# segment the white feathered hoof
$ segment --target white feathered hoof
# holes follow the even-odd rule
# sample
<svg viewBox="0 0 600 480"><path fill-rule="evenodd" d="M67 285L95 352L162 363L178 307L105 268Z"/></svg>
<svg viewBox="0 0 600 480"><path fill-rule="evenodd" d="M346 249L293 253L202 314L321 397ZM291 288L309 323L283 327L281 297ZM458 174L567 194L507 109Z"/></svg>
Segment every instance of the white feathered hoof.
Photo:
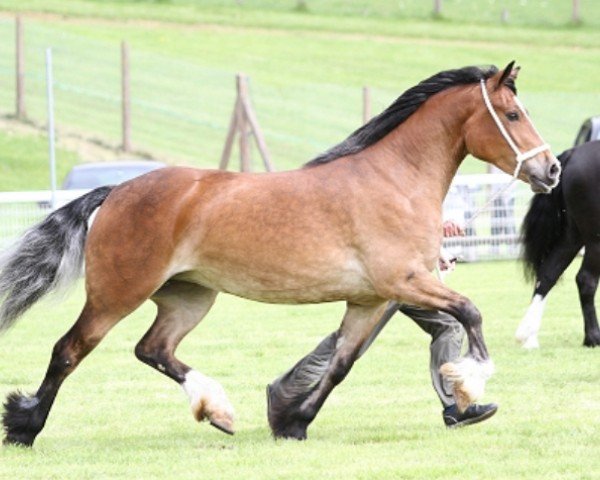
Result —
<svg viewBox="0 0 600 480"><path fill-rule="evenodd" d="M453 394L457 407L461 413L465 411L468 406L475 402L484 395L486 381L493 374L494 368L493 364L491 360L483 363L478 362L471 358L463 358L454 362L450 362L443 365L440 369L441 374L453 384Z"/></svg>
<svg viewBox="0 0 600 480"><path fill-rule="evenodd" d="M539 342L537 334L537 331L533 331L525 326L518 328L515 334L515 338L518 343L525 349L535 349L539 348Z"/></svg>
<svg viewBox="0 0 600 480"><path fill-rule="evenodd" d="M518 327L515 333L515 338L522 347L526 349L534 349L539 348L538 333L541 327L541 323L546 301L546 297L536 294L533 298L531 303L526 313Z"/></svg>
<svg viewBox="0 0 600 480"><path fill-rule="evenodd" d="M186 379L182 386L189 398L190 402L190 406L195 419L200 422L207 419L211 425L228 434L234 434L234 411L232 406L228 399L222 386L216 381L196 371L192 370L186 374Z"/></svg>
<svg viewBox="0 0 600 480"><path fill-rule="evenodd" d="M521 341L521 346L525 349L530 349L528 350L537 349L540 347L539 342L537 335L531 335L531 336L527 338L523 341Z"/></svg>

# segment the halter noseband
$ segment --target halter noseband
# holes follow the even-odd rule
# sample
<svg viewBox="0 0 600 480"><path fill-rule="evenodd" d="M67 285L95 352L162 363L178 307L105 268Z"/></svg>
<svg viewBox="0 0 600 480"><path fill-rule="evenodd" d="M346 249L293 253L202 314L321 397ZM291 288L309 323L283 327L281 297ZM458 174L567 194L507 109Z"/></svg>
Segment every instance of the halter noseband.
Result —
<svg viewBox="0 0 600 480"><path fill-rule="evenodd" d="M523 162L534 157L538 154L546 150L550 150L550 146L548 144L544 143L525 152L521 152L508 132L505 128L493 107L490 100L485 83L483 79L480 82L481 89L484 102L488 110L502 135L515 154L517 164L512 178L517 178L520 172ZM529 117L523 105L516 96L515 98L516 104L528 120ZM530 124L540 139L541 137L530 120Z"/></svg>

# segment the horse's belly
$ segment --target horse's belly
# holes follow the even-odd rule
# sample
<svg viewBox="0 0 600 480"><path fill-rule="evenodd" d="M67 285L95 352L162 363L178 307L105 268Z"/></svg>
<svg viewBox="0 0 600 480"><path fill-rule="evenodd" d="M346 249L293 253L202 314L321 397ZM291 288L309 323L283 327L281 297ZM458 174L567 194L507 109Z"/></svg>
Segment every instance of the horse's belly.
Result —
<svg viewBox="0 0 600 480"><path fill-rule="evenodd" d="M374 290L359 266L355 265L346 265L341 268L328 268L324 269L316 268L312 271L307 270L306 265L296 268L288 266L269 269L251 268L241 265L234 268L218 268L214 265L200 267L178 274L176 278L200 284L212 289L228 293L245 298L268 303L287 303L291 304L306 303L316 303L367 298L374 297Z"/></svg>

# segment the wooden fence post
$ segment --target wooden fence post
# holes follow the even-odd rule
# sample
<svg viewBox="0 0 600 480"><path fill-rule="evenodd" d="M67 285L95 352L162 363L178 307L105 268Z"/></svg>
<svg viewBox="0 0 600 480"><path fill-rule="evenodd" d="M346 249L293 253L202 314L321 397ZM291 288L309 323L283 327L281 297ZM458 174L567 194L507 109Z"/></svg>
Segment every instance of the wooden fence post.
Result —
<svg viewBox="0 0 600 480"><path fill-rule="evenodd" d="M264 137L249 97L247 82L247 77L242 74L237 74L236 81L237 95L228 131L220 161L219 168L223 170L227 169L236 135L239 135L240 165L240 171L251 171L251 161L250 138L253 137L262 159L264 166L267 171L274 171L273 167Z"/></svg>
<svg viewBox="0 0 600 480"><path fill-rule="evenodd" d="M369 87L365 86L363 89L363 124L366 124L371 118L371 92Z"/></svg>
<svg viewBox="0 0 600 480"><path fill-rule="evenodd" d="M131 109L130 86L130 73L129 50L128 44L124 41L121 42L121 77L122 99L122 150L125 152L131 152Z"/></svg>
<svg viewBox="0 0 600 480"><path fill-rule="evenodd" d="M580 0L573 0L572 3L572 21L575 23L580 23L581 21L580 8Z"/></svg>
<svg viewBox="0 0 600 480"><path fill-rule="evenodd" d="M15 25L15 43L16 65L16 117L23 120L26 116L25 101L24 77L25 75L23 33L23 29L21 17L17 15Z"/></svg>
<svg viewBox="0 0 600 480"><path fill-rule="evenodd" d="M236 79L237 96L242 100L242 107L238 111L239 140L240 162L240 171L245 172L249 172L251 169L251 154L249 140L250 133L249 130L249 124L247 117L244 113L243 99L247 97L248 92L247 87L247 80L245 76L237 74Z"/></svg>

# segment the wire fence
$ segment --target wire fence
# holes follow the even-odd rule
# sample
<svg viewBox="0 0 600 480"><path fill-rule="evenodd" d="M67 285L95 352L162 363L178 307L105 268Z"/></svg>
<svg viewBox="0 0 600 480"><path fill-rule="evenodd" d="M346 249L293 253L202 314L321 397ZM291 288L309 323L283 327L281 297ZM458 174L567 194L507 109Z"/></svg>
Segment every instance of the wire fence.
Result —
<svg viewBox="0 0 600 480"><path fill-rule="evenodd" d="M217 167L235 99L235 70L209 68L204 64L131 47L132 143L134 150L171 163L182 163L202 167ZM120 40L98 39L78 33L76 28L64 29L46 22L28 20L25 24L25 99L27 119L43 127L46 120L44 54L46 47L52 47L54 61L56 120L58 134L74 133L117 149L122 144ZM296 168L345 137L362 123L362 89L324 83L288 82L283 86L270 81L255 82L250 78L250 94L277 170ZM595 115L600 104L600 92L523 92L522 97L547 140L558 150L570 146L577 129L585 117ZM15 114L15 21L5 17L0 19L0 112L7 116ZM397 92L371 86L372 111L375 115L391 102L406 85L401 85Z"/></svg>

